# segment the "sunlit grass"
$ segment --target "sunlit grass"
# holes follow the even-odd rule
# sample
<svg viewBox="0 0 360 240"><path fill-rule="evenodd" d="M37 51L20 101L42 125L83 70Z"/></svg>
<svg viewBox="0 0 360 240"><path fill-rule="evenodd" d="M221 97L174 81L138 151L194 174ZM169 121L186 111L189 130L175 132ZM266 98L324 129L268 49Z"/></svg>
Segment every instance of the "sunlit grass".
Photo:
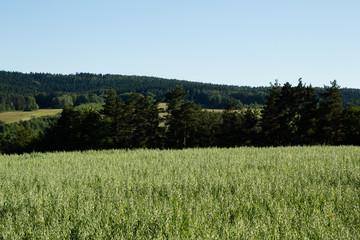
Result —
<svg viewBox="0 0 360 240"><path fill-rule="evenodd" d="M179 238L200 239L317 239L360 239L360 147L290 147L284 148L189 149L185 150L137 150L133 151L117 150L15 155L9 156L0 156L0 239L36 238L47 239L85 238L96 239L112 238L119 239Z"/></svg>
<svg viewBox="0 0 360 240"><path fill-rule="evenodd" d="M29 120L33 117L51 116L59 113L63 110L61 109L39 109L41 110L29 111L20 111L6 112L0 113L0 120L5 121L3 122L9 123L23 121Z"/></svg>

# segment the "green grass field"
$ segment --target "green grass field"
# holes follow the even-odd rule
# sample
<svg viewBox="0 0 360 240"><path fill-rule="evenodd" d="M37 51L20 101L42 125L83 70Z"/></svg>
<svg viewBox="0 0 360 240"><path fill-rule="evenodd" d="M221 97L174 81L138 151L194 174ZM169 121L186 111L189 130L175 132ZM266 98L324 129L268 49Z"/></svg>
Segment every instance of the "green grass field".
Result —
<svg viewBox="0 0 360 240"><path fill-rule="evenodd" d="M29 111L20 111L6 112L0 113L0 120L1 120L7 123L18 122L22 120L25 121L25 120L29 120L33 117L38 117L55 115L61 112L63 110L61 109L39 109L41 110Z"/></svg>
<svg viewBox="0 0 360 240"><path fill-rule="evenodd" d="M191 239L360 239L360 147L289 147L281 148L190 149L182 150L117 150L15 155L0 156L0 239L168 239L186 238Z"/></svg>

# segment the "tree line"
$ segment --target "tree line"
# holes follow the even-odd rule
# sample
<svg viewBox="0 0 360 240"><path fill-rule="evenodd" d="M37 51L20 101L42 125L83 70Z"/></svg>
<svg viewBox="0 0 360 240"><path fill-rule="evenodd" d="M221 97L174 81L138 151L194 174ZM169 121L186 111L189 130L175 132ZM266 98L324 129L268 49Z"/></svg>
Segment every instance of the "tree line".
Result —
<svg viewBox="0 0 360 240"><path fill-rule="evenodd" d="M225 108L230 101L238 105L242 105L246 107L257 107L264 104L268 91L268 87L260 87L232 86L194 82L143 76L132 76L108 74L103 75L99 74L81 73L65 75L60 74L38 73L24 73L0 71L0 112L18 110L31 110L39 108L62 108L66 105L71 104L75 106L88 103L103 103L103 97L111 86L123 100L127 100L133 91L141 94L145 96L150 96L156 98L165 98L166 93L178 85L182 85L189 93L188 100L193 99L196 104L200 104L204 108L210 108L221 109ZM344 103L353 102L356 106L360 105L360 89L342 89L341 94ZM316 92L323 92L324 88L316 88Z"/></svg>
<svg viewBox="0 0 360 240"><path fill-rule="evenodd" d="M224 108L229 101L237 102L247 106L252 105L263 104L267 90L265 87L244 87L202 83L171 79L166 79L154 77L140 76L132 76L109 74L99 74L81 73L65 75L61 74L35 73L24 73L0 71L0 111L17 110L24 110L28 105L18 105L14 104L14 99L20 96L24 96L34 98L39 108L61 108L71 101L75 106L80 102L84 103L93 102L97 102L105 95L109 88L113 88L121 96L123 100L127 100L133 91L141 94L145 96L151 96L155 98L165 98L166 93L178 85L183 85L189 92L189 99L194 99L195 102L206 108Z"/></svg>
<svg viewBox="0 0 360 240"><path fill-rule="evenodd" d="M66 105L72 104L75 106L87 103L103 103L104 96L106 95L109 88L113 88L124 101L127 101L133 91L141 94L145 96L150 96L157 99L161 98L165 98L166 93L180 84L189 92L188 96L188 100L192 99L203 108L224 109L230 101L237 105L242 105L245 107L257 107L264 104L268 91L268 87L260 87L232 86L194 82L143 76L132 76L108 74L99 74L81 73L65 75L61 74L35 73L24 73L0 71L0 111L29 110L40 108L62 108ZM356 106L360 106L360 89L342 89L341 94L344 103L353 102ZM316 92L323 92L324 88L316 88Z"/></svg>
<svg viewBox="0 0 360 240"><path fill-rule="evenodd" d="M318 94L313 87L304 85L300 79L297 86L286 83L282 86L276 83L270 87L263 109L244 108L230 101L225 110L216 112L204 110L192 100L188 100L189 92L184 90L182 86L177 86L166 94L164 99L156 99L133 91L125 102L113 88L109 90L103 106L100 110L89 108L77 109L70 105L65 106L59 118L42 118L47 123L40 126L25 124L17 127L13 124L12 129L6 124L0 124L0 150L4 153L17 153L35 151L60 151L120 148L128 149L141 148L180 149L194 147L225 147L248 146L329 145L360 145L360 108L353 105L344 106L341 99L340 88L335 81L331 82L331 86L325 87L324 91ZM166 101L166 106L160 103Z"/></svg>

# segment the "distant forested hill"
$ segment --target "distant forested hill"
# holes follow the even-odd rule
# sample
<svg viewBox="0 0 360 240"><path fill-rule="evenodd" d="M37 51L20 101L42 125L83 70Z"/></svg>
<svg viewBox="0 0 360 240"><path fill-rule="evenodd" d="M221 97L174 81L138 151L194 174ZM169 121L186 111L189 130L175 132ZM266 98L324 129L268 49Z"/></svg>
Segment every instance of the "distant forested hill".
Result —
<svg viewBox="0 0 360 240"><path fill-rule="evenodd" d="M259 104L263 104L268 90L264 87L242 87L201 83L186 81L164 79L155 77L137 76L113 75L108 74L104 75L100 74L81 73L70 75L35 73L26 74L17 72L12 72L0 71L0 110L8 110L21 109L35 99L40 108L49 107L61 107L62 103L66 103L73 102L75 105L86 102L98 102L103 99L101 96L106 94L109 88L113 88L125 100L133 91L156 98L163 98L168 91L181 84L190 94L190 98L193 98L196 103L201 105L206 108L224 108L230 100L236 103L240 103L244 105Z"/></svg>
<svg viewBox="0 0 360 240"><path fill-rule="evenodd" d="M108 74L104 75L100 74L81 73L68 75L41 73L32 73L28 74L17 72L0 71L0 111L23 110L33 110L39 108L61 108L67 104L79 105L83 103L100 103L104 101L103 97L108 92L109 88L113 88L125 100L133 91L156 98L163 98L168 91L181 84L187 92L189 90L190 96L195 102L205 108L224 108L230 100L235 103L249 106L258 104L263 105L268 91L266 87L244 87L212 84L175 80L166 79L154 77L117 75ZM360 89L343 89L343 98L344 102L353 102L358 105L360 104Z"/></svg>

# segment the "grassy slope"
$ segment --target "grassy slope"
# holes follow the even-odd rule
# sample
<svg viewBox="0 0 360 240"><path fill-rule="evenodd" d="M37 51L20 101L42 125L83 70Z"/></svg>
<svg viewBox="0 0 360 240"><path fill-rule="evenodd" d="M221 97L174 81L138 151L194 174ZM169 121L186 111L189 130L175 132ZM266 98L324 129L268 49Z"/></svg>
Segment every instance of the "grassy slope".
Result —
<svg viewBox="0 0 360 240"><path fill-rule="evenodd" d="M91 238L95 239L116 238L125 239L174 238L207 239L211 238L228 239L360 239L360 147L294 147L282 148L191 149L181 151L139 150L132 151L118 150L16 155L10 156L0 156L0 239L19 238L80 239Z"/></svg>
<svg viewBox="0 0 360 240"><path fill-rule="evenodd" d="M20 111L6 112L0 113L0 120L1 120L7 123L17 122L23 120L29 120L33 117L39 117L44 116L55 115L61 112L63 110L61 109L39 109L41 110L31 111Z"/></svg>

